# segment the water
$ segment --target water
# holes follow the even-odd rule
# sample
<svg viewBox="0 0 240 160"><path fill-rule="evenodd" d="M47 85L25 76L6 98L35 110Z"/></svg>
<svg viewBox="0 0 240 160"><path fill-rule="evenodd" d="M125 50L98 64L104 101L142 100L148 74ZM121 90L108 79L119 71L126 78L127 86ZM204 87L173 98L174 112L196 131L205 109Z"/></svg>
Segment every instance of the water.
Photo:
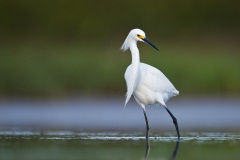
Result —
<svg viewBox="0 0 240 160"><path fill-rule="evenodd" d="M113 159L120 160L134 160L145 159L152 160L156 159L165 160L175 159L182 160L239 160L240 158L240 119L240 100L236 98L224 99L226 98L206 98L184 99L175 99L168 104L169 108L177 118L179 124L181 136L181 141L178 143L174 126L170 117L164 109L160 107L147 107L147 112L151 128L150 133L149 143L147 143L144 136L145 126L144 116L140 107L133 100L123 111L124 99L93 99L83 98L81 99L53 100L0 100L0 160L93 160L97 159L104 160Z"/></svg>
<svg viewBox="0 0 240 160"><path fill-rule="evenodd" d="M20 99L0 100L0 127L19 127L42 128L52 128L72 130L73 129L84 131L143 131L145 128L145 122L142 110L134 100L129 103L123 111L124 101L124 97L120 98L114 98L112 97L108 99L88 98L84 98L56 100L36 100ZM212 97L208 98L204 97L198 98L185 98L181 99L175 98L167 104L169 108L178 120L179 126L181 131L229 131L240 131L240 125L235 122L240 122L240 98L225 98L221 97L217 98ZM146 108L149 121L152 131L174 131L175 129L172 120L164 108L155 105Z"/></svg>
<svg viewBox="0 0 240 160"><path fill-rule="evenodd" d="M44 160L48 159L57 160L85 160L98 159L102 160L119 159L130 159L134 160L145 159L151 160L158 159L168 160L169 159L188 160L192 159L197 160L224 160L228 159L235 160L240 160L240 154L239 150L240 146L240 134L236 133L220 133L216 132L212 133L202 133L184 132L179 145L174 133L164 133L160 135L155 134L149 138L149 149L147 148L147 144L143 133L139 132L126 133L112 132L94 132L94 133L66 131L38 131L10 129L5 129L0 132L0 160Z"/></svg>

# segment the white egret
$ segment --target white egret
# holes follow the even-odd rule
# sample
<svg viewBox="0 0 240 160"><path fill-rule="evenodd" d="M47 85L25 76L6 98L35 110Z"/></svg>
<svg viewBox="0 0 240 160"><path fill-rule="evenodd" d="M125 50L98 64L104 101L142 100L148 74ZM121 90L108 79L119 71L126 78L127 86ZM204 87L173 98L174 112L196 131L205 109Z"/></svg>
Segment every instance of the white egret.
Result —
<svg viewBox="0 0 240 160"><path fill-rule="evenodd" d="M148 140L148 133L150 128L149 125L145 107L148 105L159 104L163 106L167 111L171 117L175 126L177 133L179 139L180 139L180 135L177 120L165 104L170 98L179 94L179 92L162 72L156 68L144 63L140 63L140 58L139 51L137 47L137 41L145 42L150 45L158 51L157 47L146 38L145 34L142 30L138 29L132 29L128 35L121 48L122 52L130 49L132 57L132 63L127 68L124 76L126 81L127 87L127 91L125 105L127 104L132 95L133 95L137 103L142 107L144 114L146 125L146 137Z"/></svg>

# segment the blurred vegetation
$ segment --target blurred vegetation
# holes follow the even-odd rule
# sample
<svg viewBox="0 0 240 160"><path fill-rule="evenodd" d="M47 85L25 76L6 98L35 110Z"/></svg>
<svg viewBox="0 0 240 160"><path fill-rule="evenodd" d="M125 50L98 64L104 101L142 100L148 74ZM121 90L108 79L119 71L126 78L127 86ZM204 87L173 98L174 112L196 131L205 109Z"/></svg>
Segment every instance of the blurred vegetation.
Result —
<svg viewBox="0 0 240 160"><path fill-rule="evenodd" d="M122 53L119 49L130 29L138 27L144 30L149 38L161 51L157 52L147 46L140 43L141 61L148 63L160 69L170 79L181 94L240 94L240 76L239 72L240 48L239 44L240 40L240 19L239 1L212 0L154 1L135 0L131 1L102 1L84 0L78 1L68 0L49 1L13 0L0 0L0 9L0 96L62 96L74 94L124 94L126 89L123 75L131 60L129 52Z"/></svg>

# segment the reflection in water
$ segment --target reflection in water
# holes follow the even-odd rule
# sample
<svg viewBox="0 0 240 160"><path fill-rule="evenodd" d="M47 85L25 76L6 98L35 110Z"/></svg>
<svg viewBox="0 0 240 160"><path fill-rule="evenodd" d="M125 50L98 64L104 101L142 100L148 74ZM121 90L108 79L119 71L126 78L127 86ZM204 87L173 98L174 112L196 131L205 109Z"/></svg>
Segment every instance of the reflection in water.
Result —
<svg viewBox="0 0 240 160"><path fill-rule="evenodd" d="M180 141L179 139L176 143L176 144L171 157L170 160L175 160L177 156L178 151L180 142ZM146 139L146 147L145 156L145 160L147 160L150 150L150 144L149 139Z"/></svg>
<svg viewBox="0 0 240 160"><path fill-rule="evenodd" d="M172 154L171 160L175 160L177 156L178 151L180 142L180 141L179 139L176 143L175 148Z"/></svg>
<svg viewBox="0 0 240 160"><path fill-rule="evenodd" d="M145 156L145 160L147 160L148 155L150 150L150 145L149 140L150 139L146 138L146 147Z"/></svg>

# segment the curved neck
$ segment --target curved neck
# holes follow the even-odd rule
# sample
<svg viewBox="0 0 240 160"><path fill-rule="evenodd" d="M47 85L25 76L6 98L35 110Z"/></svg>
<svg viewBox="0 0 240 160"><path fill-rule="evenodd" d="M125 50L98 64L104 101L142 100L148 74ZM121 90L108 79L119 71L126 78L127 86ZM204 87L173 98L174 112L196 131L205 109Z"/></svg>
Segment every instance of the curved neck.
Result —
<svg viewBox="0 0 240 160"><path fill-rule="evenodd" d="M132 57L131 72L131 76L132 78L130 79L134 80L131 82L134 83L130 86L134 87L132 89L134 90L137 86L139 82L138 80L140 79L138 78L140 75L139 76L140 72L140 58L139 51L137 47L137 42L133 42L132 44L131 42L130 49Z"/></svg>
<svg viewBox="0 0 240 160"><path fill-rule="evenodd" d="M137 42L133 42L132 44L131 42L130 49L132 57L132 64L133 68L138 68L138 67L140 63L140 58L139 51L137 47Z"/></svg>

